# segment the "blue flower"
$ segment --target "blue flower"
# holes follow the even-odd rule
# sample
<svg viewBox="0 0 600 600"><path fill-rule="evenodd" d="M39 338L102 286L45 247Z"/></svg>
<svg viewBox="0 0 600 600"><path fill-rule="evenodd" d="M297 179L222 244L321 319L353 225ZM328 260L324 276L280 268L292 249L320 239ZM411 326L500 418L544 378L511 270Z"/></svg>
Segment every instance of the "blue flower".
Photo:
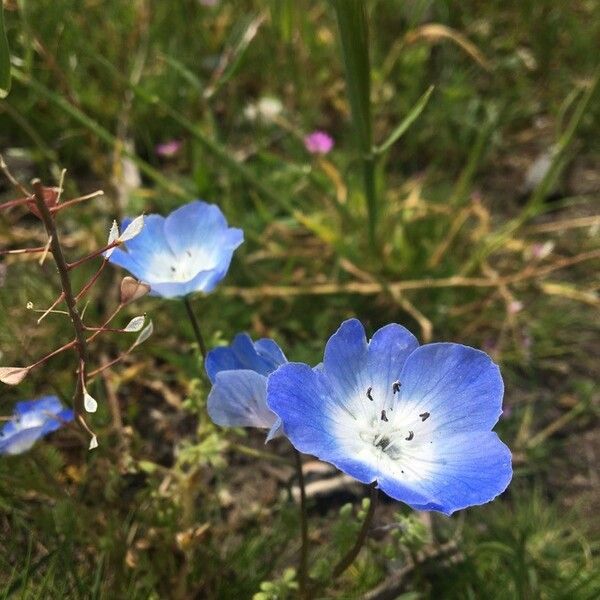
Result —
<svg viewBox="0 0 600 600"><path fill-rule="evenodd" d="M249 335L243 333L237 335L229 347L218 347L208 353L205 363L206 371L213 385L207 401L207 407L210 418L218 425L232 427L256 427L270 430L266 441L282 434L280 421L266 405L267 377L288 360L277 344L272 339L261 339L253 343Z"/></svg>
<svg viewBox="0 0 600 600"><path fill-rule="evenodd" d="M12 419L6 422L0 431L0 454L20 454L30 449L37 440L58 429L66 422L72 421L74 417L73 410L65 409L58 398L54 396L47 396L36 400L20 402L16 404Z"/></svg>
<svg viewBox="0 0 600 600"><path fill-rule="evenodd" d="M302 363L287 363L269 377L267 405L281 418L285 434L299 451L317 456L364 483L375 482L386 494L419 510L435 510L449 515L459 509L488 502L505 490L512 477L511 452L491 430L501 414L503 384L499 369L484 352L455 343L435 343L421 346L410 332L400 325L390 324L378 330L368 343L362 324L354 318L343 323L326 345L323 364L313 369Z"/></svg>
<svg viewBox="0 0 600 600"><path fill-rule="evenodd" d="M140 233L124 244L126 250L116 248L109 257L110 262L125 268L138 279L150 285L152 294L169 298L185 296L193 292L211 292L227 273L234 251L243 241L243 231L235 228L229 228L226 219L218 207L201 201L194 201L178 208L165 218L160 215L153 214L145 217L144 226ZM128 218L122 224L123 231L132 220Z"/></svg>

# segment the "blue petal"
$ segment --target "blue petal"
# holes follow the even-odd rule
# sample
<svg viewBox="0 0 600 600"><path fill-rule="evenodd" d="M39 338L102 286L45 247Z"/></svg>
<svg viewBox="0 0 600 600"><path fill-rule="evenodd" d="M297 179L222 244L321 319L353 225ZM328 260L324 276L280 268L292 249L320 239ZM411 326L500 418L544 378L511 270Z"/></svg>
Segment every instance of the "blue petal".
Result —
<svg viewBox="0 0 600 600"><path fill-rule="evenodd" d="M338 402L347 404L352 413L358 411L362 402L362 397L372 385L367 369L367 359L368 347L365 332L361 323L356 319L351 319L343 322L337 331L331 336L326 345L322 371L328 378L333 392L337 397Z"/></svg>
<svg viewBox="0 0 600 600"><path fill-rule="evenodd" d="M273 439L284 435L283 425L281 419L277 417L275 422L269 431L265 441L265 444Z"/></svg>
<svg viewBox="0 0 600 600"><path fill-rule="evenodd" d="M462 432L490 430L497 421L502 411L503 384L499 369L484 352L463 345L450 343L436 343L423 346L415 350L406 361L400 378L401 382L400 397L398 401L398 408L416 414L428 412L430 414L427 423L429 431L451 435Z"/></svg>
<svg viewBox="0 0 600 600"><path fill-rule="evenodd" d="M109 259L109 262L125 269L136 278L143 281L146 279L147 269L138 263L131 253L126 252L119 248L115 248L112 253Z"/></svg>
<svg viewBox="0 0 600 600"><path fill-rule="evenodd" d="M353 420L352 416L336 397L327 380L319 373L302 363L288 363L281 366L269 376L267 386L267 405L282 421L285 434L299 451L317 456L323 460L337 464L335 460L342 460L348 453L346 443L356 437L356 432L344 425ZM346 429L346 435L341 432Z"/></svg>
<svg viewBox="0 0 600 600"><path fill-rule="evenodd" d="M149 283L164 281L169 281L172 277L172 266L177 260L165 237L164 228L165 219L161 216L152 214L145 217L144 226L139 234L124 244L127 252L119 248L115 249L109 259L111 263L119 265L128 270L137 278ZM128 218L123 221L122 229L124 229L132 220Z"/></svg>
<svg viewBox="0 0 600 600"><path fill-rule="evenodd" d="M419 510L434 510L450 515L455 511L470 506L483 504L492 500L506 489L512 477L511 453L494 432L479 432L463 433L448 437L441 437L433 442L434 458L420 459L417 454L412 462L415 470L421 469L422 479L415 481L407 481L406 475L388 469L378 477L379 485L384 492L396 499L404 502Z"/></svg>
<svg viewBox="0 0 600 600"><path fill-rule="evenodd" d="M393 384L399 380L405 363L409 356L419 345L415 336L399 324L390 324L377 330L369 343L368 352L367 368L369 375L369 386L372 387L371 397L382 406L388 406L394 404L394 393Z"/></svg>
<svg viewBox="0 0 600 600"><path fill-rule="evenodd" d="M35 400L17 402L14 411L16 415L21 416L30 412L39 412L49 414L57 414L64 408L57 396L46 396Z"/></svg>
<svg viewBox="0 0 600 600"><path fill-rule="evenodd" d="M3 454L14 455L22 453L30 449L40 437L44 435L42 426L20 430L19 431L7 439L0 440L0 453Z"/></svg>
<svg viewBox="0 0 600 600"><path fill-rule="evenodd" d="M288 362L282 350L274 340L267 338L262 338L254 343L255 348L260 356L272 364L276 367Z"/></svg>
<svg viewBox="0 0 600 600"><path fill-rule="evenodd" d="M228 347L217 347L208 352L205 362L205 369L211 382L214 383L217 373L224 371L240 369L241 366L233 351Z"/></svg>
<svg viewBox="0 0 600 600"><path fill-rule="evenodd" d="M247 333L237 334L229 347L215 348L208 353L206 360L205 367L210 380L214 382L217 373L224 370L241 369L249 369L266 376L275 370L281 364L273 359L274 347L278 349L280 353L274 353L277 358L283 357L283 353L272 340L261 340L255 344ZM264 352L264 348L268 348L269 352Z"/></svg>
<svg viewBox="0 0 600 600"><path fill-rule="evenodd" d="M209 247L217 245L227 227L226 219L218 207L199 200L184 205L170 213L166 219L164 230L166 237L175 254L183 254L187 251L197 246Z"/></svg>
<svg viewBox="0 0 600 600"><path fill-rule="evenodd" d="M224 371L217 374L215 382L208 397L207 408L210 418L218 425L232 427L245 426L270 429L275 423L277 418L266 405L266 394L267 378L251 370L236 370L234 371Z"/></svg>

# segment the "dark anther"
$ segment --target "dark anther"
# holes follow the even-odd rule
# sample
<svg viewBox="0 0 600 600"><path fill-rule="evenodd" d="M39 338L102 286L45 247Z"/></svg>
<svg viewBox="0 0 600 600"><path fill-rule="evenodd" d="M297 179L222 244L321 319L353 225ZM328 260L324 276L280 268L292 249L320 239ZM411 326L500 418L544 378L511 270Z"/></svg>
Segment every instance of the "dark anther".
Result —
<svg viewBox="0 0 600 600"><path fill-rule="evenodd" d="M375 401L374 400L371 393L372 391L372 387L369 387L367 390L366 394L367 398L371 401Z"/></svg>
<svg viewBox="0 0 600 600"><path fill-rule="evenodd" d="M423 422L428 418L429 418L430 414L429 412L425 412L421 414L419 414L419 416Z"/></svg>
<svg viewBox="0 0 600 600"><path fill-rule="evenodd" d="M173 266L170 267L172 272L175 272L176 270L177 269Z"/></svg>
<svg viewBox="0 0 600 600"><path fill-rule="evenodd" d="M386 449L390 444L390 439L386 437L382 437L380 441L376 444L376 447L380 447L384 452Z"/></svg>
<svg viewBox="0 0 600 600"><path fill-rule="evenodd" d="M406 441L411 441L414 437L414 433L413 431L409 431L409 434L407 438L406 439L405 437Z"/></svg>
<svg viewBox="0 0 600 600"><path fill-rule="evenodd" d="M399 381L395 381L392 386L393 390L393 394L399 393L401 384Z"/></svg>
<svg viewBox="0 0 600 600"><path fill-rule="evenodd" d="M190 258L192 255L190 250L186 250L186 253Z"/></svg>
<svg viewBox="0 0 600 600"><path fill-rule="evenodd" d="M381 412L381 420L387 422L388 422L388 418L387 417L386 412L387 411L383 410Z"/></svg>

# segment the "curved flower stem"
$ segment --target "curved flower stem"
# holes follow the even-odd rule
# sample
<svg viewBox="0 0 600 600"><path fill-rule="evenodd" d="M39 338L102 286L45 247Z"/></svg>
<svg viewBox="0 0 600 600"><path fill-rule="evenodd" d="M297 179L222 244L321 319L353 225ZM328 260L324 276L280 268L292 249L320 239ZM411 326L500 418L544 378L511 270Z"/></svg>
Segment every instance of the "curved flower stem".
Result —
<svg viewBox="0 0 600 600"><path fill-rule="evenodd" d="M375 481L370 486L370 502L367 514L364 520L355 543L345 556L343 556L334 568L332 574L332 579L339 577L354 561L358 555L366 539L368 531L374 515L378 498L378 492Z"/></svg>
<svg viewBox="0 0 600 600"><path fill-rule="evenodd" d="M300 492L300 517L301 539L301 548L299 566L299 576L300 598L304 599L309 597L308 592L308 574L307 570L308 550L308 528L307 511L306 496L304 476L302 468L302 461L300 452L294 448L294 452L298 481Z"/></svg>
<svg viewBox="0 0 600 600"><path fill-rule="evenodd" d="M186 295L183 299L184 304L194 332L196 340L197 340L202 357L205 361L207 352L205 343L201 331L198 319L196 317L190 302Z"/></svg>

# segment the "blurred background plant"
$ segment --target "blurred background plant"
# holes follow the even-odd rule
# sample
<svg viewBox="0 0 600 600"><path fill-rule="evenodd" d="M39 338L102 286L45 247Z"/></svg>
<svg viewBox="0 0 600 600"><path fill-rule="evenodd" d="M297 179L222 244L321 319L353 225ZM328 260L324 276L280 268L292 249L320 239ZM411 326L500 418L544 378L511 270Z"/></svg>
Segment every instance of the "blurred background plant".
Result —
<svg viewBox="0 0 600 600"><path fill-rule="evenodd" d="M424 341L446 339L482 347L501 364L506 384L505 414L499 431L514 452L516 480L500 501L447 518L412 514L395 503L381 506L365 552L327 592L327 597L414 598L598 598L598 550L598 306L600 152L598 43L600 16L595 2L373 0L365 3L292 0L213 2L5 0L4 17L11 56L12 88L0 104L0 150L19 179L57 183L66 166L65 193L71 198L102 188L106 198L64 214L62 240L68 256L91 251L105 242L110 217L168 211L197 196L219 205L232 225L243 228L247 241L237 252L227 279L214 294L197 302L209 346L228 342L238 330L276 338L291 359L317 363L323 339L346 317L358 316L373 329L391 320L406 325ZM26 455L0 460L0 581L4 597L135 598L286 598L296 594L295 567L299 550L292 461L284 443L264 447L261 433L219 431L205 415L208 382L201 371L183 308L167 301L141 299L134 311L151 310L157 335L94 384L96 431L107 442L90 454L73 431L62 430ZM46 318L40 326L26 305L47 306L54 300L53 267L32 268L30 257L15 255L0 261L0 365L11 365L53 349L64 334L60 319ZM352 544L361 492L342 478L316 468L310 496L314 569ZM67 358L57 357L51 367L30 377L17 389L0 389L2 414L9 415L16 401L57 390L66 401L73 370ZM0 243L4 249L46 243L36 217L15 211L0 215ZM117 300L119 274L108 268L97 282L99 299L87 308L88 319L100 322ZM336 143L328 153L311 153L304 144L307 134L324 131ZM96 347L96 360L107 363L120 353L113 343ZM0 32L0 90L8 90L2 40ZM73 282L78 289L94 272L81 267ZM362 12L363 23L339 12L350 6Z"/></svg>

